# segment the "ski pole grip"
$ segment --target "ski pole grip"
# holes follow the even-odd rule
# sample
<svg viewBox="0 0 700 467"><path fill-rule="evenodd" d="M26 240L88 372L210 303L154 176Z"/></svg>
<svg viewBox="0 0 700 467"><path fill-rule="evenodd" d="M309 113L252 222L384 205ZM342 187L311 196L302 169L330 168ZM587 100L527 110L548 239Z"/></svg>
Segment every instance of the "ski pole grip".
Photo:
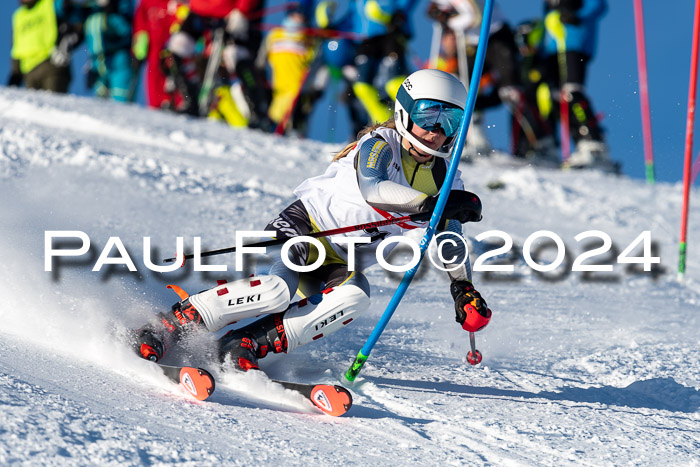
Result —
<svg viewBox="0 0 700 467"><path fill-rule="evenodd" d="M345 379L349 382L353 382L359 374L364 364L368 360L369 355L364 355L361 350L360 350L352 365L350 367L345 374Z"/></svg>

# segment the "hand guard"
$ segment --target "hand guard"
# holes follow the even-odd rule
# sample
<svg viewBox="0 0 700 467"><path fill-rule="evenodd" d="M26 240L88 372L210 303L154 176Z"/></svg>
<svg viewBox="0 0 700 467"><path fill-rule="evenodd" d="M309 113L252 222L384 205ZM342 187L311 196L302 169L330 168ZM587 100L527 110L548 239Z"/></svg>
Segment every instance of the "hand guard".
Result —
<svg viewBox="0 0 700 467"><path fill-rule="evenodd" d="M455 303L456 321L461 324L463 329L470 332L475 332L481 330L489 323L492 313L485 301L469 281L456 280L451 283L450 290Z"/></svg>
<svg viewBox="0 0 700 467"><path fill-rule="evenodd" d="M453 219L457 220L461 223L472 222L479 222L482 218L481 212L482 208L481 202L478 196L473 193L462 190L452 190L449 195L442 216L441 222L448 219ZM437 202L438 195L426 198L421 207L421 212L428 212L432 213Z"/></svg>

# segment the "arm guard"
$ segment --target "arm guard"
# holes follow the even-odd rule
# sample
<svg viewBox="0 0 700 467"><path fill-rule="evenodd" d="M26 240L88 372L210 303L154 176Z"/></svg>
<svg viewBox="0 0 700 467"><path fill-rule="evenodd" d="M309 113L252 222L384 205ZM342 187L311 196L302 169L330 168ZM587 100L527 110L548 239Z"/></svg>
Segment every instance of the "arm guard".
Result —
<svg viewBox="0 0 700 467"><path fill-rule="evenodd" d="M370 206L387 211L413 214L425 211L422 206L428 195L412 188L404 186L389 180L388 173L388 168L392 160L391 148L385 141L379 138L370 138L363 143L357 155L356 166L359 188L364 198Z"/></svg>

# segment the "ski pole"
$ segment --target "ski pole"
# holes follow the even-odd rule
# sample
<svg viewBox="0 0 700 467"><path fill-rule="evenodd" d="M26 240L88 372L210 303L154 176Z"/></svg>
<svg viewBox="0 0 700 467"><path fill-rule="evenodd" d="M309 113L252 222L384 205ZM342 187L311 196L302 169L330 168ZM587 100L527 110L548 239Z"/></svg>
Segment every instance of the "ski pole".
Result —
<svg viewBox="0 0 700 467"><path fill-rule="evenodd" d="M430 212L398 217L392 217L378 221L316 232L309 233L305 236L316 238L329 236L390 225L411 221L418 222L427 220L430 216ZM273 239L246 245L253 247L262 247L273 246L285 243L290 238L286 237L285 238ZM199 256L205 257L235 252L237 247L236 246L203 252ZM161 260L165 263L174 262L176 257ZM184 256L185 260L194 258L194 254L188 254Z"/></svg>
<svg viewBox="0 0 700 467"><path fill-rule="evenodd" d="M407 271L380 319L364 345L358 353L353 363L343 376L348 384L355 380L370 355L372 349L387 325L418 269L440 220L447 201L448 195L456 174L475 104L484 63L486 49L488 43L490 24L492 15L494 0L486 0L482 20L479 42L475 59L475 64L470 83L464 114L453 149L448 170L428 227L420 243L420 255L417 264Z"/></svg>
<svg viewBox="0 0 700 467"><path fill-rule="evenodd" d="M469 333L470 345L471 350L467 353L467 360L471 365L475 365L479 364L482 360L482 355L480 351L476 349L475 338L475 333L470 331Z"/></svg>
<svg viewBox="0 0 700 467"><path fill-rule="evenodd" d="M458 68L460 81L462 81L466 88L469 88L469 69L467 53L467 49L466 38L463 30L459 29L455 33L457 45L458 57Z"/></svg>
<svg viewBox="0 0 700 467"><path fill-rule="evenodd" d="M211 48L210 56L207 64L203 82L198 98L199 116L207 116L211 102L211 95L215 76L218 71L221 64L224 38L224 28L222 27L215 30Z"/></svg>
<svg viewBox="0 0 700 467"><path fill-rule="evenodd" d="M441 42L443 31L442 25L438 21L433 22L433 26L431 42L429 63L429 67L437 69L439 60L439 54L441 46Z"/></svg>

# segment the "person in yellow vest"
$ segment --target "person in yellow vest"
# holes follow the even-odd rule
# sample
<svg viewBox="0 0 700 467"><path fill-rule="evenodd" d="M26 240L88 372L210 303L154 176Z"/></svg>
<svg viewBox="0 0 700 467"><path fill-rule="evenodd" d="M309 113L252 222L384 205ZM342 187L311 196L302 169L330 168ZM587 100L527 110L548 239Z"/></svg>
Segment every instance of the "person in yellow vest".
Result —
<svg viewBox="0 0 700 467"><path fill-rule="evenodd" d="M67 92L70 81L70 75L69 60L63 60L64 56L56 46L58 35L58 26L54 4L54 0L21 0L19 8L15 11L12 18L13 42L11 53L11 74L8 82L8 86L19 86L23 84L30 89L40 89L63 93Z"/></svg>
<svg viewBox="0 0 700 467"><path fill-rule="evenodd" d="M313 38L304 32L308 20L301 10L296 9L288 12L281 26L273 28L269 33L258 56L258 65L266 60L271 70L271 77L272 99L268 113L269 117L276 123L285 122L292 122L293 128L297 129L302 122L297 121L291 116L304 118L295 109L304 85L314 55Z"/></svg>

